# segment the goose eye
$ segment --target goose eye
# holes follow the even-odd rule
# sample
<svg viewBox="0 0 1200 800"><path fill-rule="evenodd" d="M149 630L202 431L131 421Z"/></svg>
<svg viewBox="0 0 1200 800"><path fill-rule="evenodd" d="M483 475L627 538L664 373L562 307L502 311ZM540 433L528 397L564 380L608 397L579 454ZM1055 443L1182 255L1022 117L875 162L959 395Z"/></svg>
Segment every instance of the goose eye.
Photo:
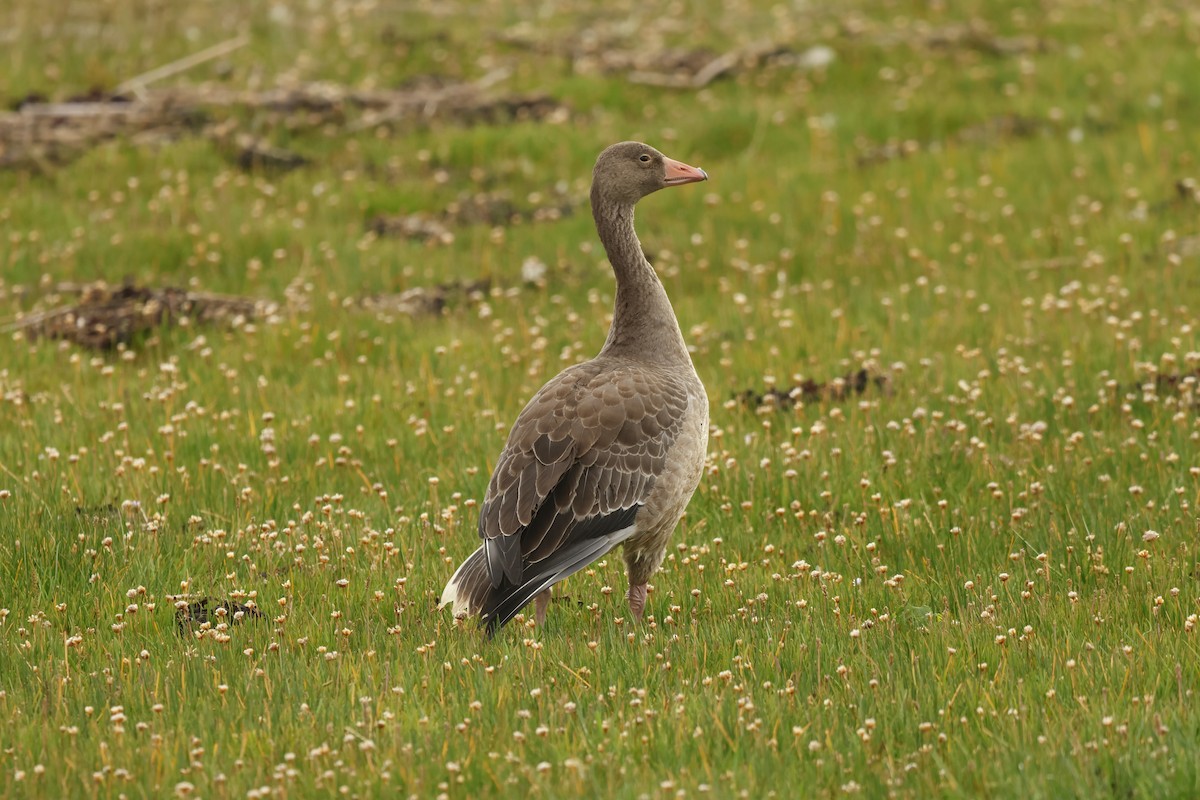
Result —
<svg viewBox="0 0 1200 800"><path fill-rule="evenodd" d="M641 162L646 163L650 161L651 157L647 154L642 154L639 159Z"/></svg>

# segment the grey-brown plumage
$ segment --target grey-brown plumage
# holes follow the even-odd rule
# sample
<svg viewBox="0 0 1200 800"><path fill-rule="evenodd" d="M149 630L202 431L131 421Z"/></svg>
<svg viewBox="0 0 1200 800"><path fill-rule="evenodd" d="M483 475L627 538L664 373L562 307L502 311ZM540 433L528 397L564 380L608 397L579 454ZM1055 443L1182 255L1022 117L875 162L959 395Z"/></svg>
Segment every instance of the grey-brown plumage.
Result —
<svg viewBox="0 0 1200 800"><path fill-rule="evenodd" d="M441 605L451 604L456 615L478 615L493 633L536 597L538 622L543 620L550 587L622 544L628 573L630 610L637 619L643 615L648 580L661 563L667 542L698 483L707 446L708 404L664 288L644 255L633 228L633 206L639 199L661 188L708 179L704 171L673 161L645 144L627 141L607 148L596 161L591 196L594 220L617 279L614 319L605 345L594 359L566 369L540 389L516 419L487 488L478 525L483 545L460 566L443 591Z"/></svg>

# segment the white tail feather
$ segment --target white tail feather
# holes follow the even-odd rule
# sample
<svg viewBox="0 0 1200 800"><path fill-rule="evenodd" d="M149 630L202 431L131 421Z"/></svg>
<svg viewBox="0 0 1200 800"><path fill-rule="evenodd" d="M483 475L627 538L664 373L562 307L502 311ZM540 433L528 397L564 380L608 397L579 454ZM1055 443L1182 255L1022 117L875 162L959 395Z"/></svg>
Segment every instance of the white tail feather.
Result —
<svg viewBox="0 0 1200 800"><path fill-rule="evenodd" d="M531 598L561 580L574 574L636 534L638 527L634 524L591 541L591 555L581 560L565 563L555 570L538 578L532 578L520 587L510 587L509 591L515 594L525 594L527 598ZM481 611L470 607L471 599L460 584L464 577L464 571L473 566L478 559L484 559L482 545L459 566L444 588L438 604L439 609L451 606L453 616L462 617ZM486 565L480 564L480 568L486 570Z"/></svg>
<svg viewBox="0 0 1200 800"><path fill-rule="evenodd" d="M463 571L472 560L475 554L465 559L452 576L444 588L438 606L439 610L451 604L452 610L452 615L456 617L468 614L470 611L467 598L460 595L459 581ZM483 549L482 546L476 553Z"/></svg>

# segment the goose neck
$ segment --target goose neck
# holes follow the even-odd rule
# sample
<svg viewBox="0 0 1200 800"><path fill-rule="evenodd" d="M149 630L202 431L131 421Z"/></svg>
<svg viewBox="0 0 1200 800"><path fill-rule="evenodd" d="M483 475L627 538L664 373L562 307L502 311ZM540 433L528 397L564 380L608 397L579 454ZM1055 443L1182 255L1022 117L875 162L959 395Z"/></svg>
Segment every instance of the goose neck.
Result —
<svg viewBox="0 0 1200 800"><path fill-rule="evenodd" d="M614 272L617 284L613 320L602 354L647 362L690 365L691 361L674 312L662 283L645 256L635 231L633 205L599 203L593 197L593 213L598 233Z"/></svg>

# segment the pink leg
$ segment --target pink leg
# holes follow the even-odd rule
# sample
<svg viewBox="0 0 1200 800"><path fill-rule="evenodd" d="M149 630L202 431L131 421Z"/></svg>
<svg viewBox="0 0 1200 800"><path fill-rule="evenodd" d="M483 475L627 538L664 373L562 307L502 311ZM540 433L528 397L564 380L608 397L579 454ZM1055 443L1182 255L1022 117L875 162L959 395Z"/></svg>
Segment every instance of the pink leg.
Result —
<svg viewBox="0 0 1200 800"><path fill-rule="evenodd" d="M553 591L549 588L539 593L535 598L535 615L536 623L539 627L544 625L548 606L550 602Z"/></svg>
<svg viewBox="0 0 1200 800"><path fill-rule="evenodd" d="M647 595L647 584L644 583L640 584L631 584L627 593L627 600L632 615L635 620L640 622L643 616Z"/></svg>

